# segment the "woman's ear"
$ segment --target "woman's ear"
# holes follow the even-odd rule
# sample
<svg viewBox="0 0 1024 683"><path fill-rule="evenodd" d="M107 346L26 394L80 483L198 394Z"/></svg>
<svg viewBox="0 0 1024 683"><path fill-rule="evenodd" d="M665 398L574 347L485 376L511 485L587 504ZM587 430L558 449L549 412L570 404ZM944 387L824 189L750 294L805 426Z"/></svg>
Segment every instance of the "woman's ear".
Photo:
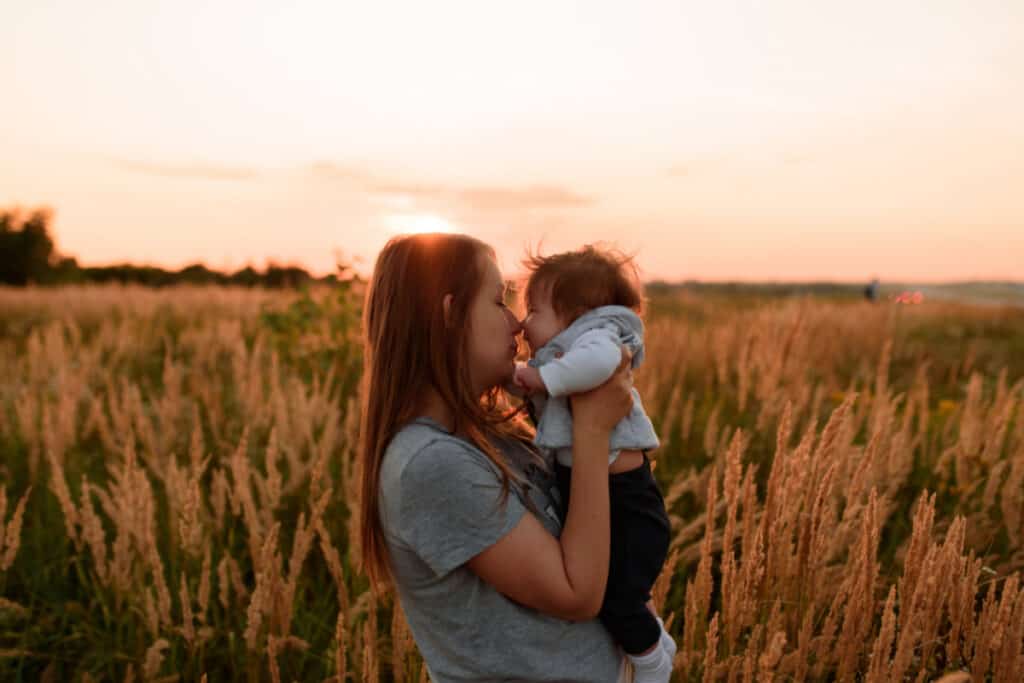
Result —
<svg viewBox="0 0 1024 683"><path fill-rule="evenodd" d="M449 293L444 296L443 301L443 312L445 327L449 327L451 323L451 306L453 299L453 295Z"/></svg>

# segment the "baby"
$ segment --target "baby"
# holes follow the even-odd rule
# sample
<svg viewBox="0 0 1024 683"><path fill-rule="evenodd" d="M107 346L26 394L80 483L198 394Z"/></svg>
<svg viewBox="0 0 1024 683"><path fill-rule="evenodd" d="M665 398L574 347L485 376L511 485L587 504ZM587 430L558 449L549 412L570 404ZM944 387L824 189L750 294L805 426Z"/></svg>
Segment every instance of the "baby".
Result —
<svg viewBox="0 0 1024 683"><path fill-rule="evenodd" d="M552 452L563 512L567 510L572 464L572 421L567 395L596 387L608 379L620 365L622 344L631 351L634 369L644 360L643 324L638 314L643 300L632 259L588 245L580 250L546 257L532 256L526 263L530 273L525 290L527 314L523 324L532 355L528 363L517 365L514 382L526 399L537 426L535 444ZM663 499L652 474L646 452L660 444L635 388L631 413L615 427L610 437L609 472L610 518L610 565L606 592L599 617L633 663L636 683L666 683L670 676L676 645L647 606L651 590L665 560L670 539L670 527Z"/></svg>

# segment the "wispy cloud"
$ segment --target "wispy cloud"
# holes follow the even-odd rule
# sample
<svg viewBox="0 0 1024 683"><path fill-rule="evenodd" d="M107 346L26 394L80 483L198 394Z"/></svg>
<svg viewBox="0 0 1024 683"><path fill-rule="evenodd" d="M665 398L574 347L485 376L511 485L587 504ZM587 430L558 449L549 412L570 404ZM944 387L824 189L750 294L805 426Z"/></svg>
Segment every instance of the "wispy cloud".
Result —
<svg viewBox="0 0 1024 683"><path fill-rule="evenodd" d="M504 210L524 208L580 208L594 205L596 201L592 198L563 187L548 185L533 185L525 187L514 188L494 187L476 187L459 190L458 198L474 208L485 210Z"/></svg>
<svg viewBox="0 0 1024 683"><path fill-rule="evenodd" d="M371 194L408 197L424 202L448 204L471 210L500 212L530 209L548 209L581 208L595 205L596 199L559 185L537 184L522 186L469 186L418 183L389 178L360 167L338 165L330 162L318 162L311 165L311 171L317 176L354 185Z"/></svg>
<svg viewBox="0 0 1024 683"><path fill-rule="evenodd" d="M683 162L677 163L665 169L664 174L669 177L676 178L692 177L696 174L703 175L708 172L711 172L722 169L730 159L723 155L715 155L717 156L699 157L693 158Z"/></svg>
<svg viewBox="0 0 1024 683"><path fill-rule="evenodd" d="M246 180L255 178L259 175L259 171L253 167L234 166L206 163L191 163L181 164L123 159L111 159L114 164L126 170L149 175L172 178L186 178L216 180Z"/></svg>
<svg viewBox="0 0 1024 683"><path fill-rule="evenodd" d="M310 164L309 169L316 177L333 180L350 182L359 185L367 185L373 181L373 176L367 171L359 167L342 165L326 161L318 161Z"/></svg>
<svg viewBox="0 0 1024 683"><path fill-rule="evenodd" d="M752 169L782 166L792 167L814 162L814 156L806 150L790 150L780 155L776 153L766 154L753 149L745 151L693 159L670 166L663 171L664 176L671 178L689 178L702 177L713 174L719 175L732 172Z"/></svg>

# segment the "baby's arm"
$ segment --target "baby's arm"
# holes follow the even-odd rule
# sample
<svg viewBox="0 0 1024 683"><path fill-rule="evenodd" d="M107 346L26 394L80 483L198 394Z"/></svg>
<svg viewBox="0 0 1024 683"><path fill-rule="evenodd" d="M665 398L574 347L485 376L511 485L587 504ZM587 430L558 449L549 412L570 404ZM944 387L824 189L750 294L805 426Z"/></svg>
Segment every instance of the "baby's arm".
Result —
<svg viewBox="0 0 1024 683"><path fill-rule="evenodd" d="M562 357L555 359L539 368L540 375L550 396L562 396L588 390L600 385L612 376L622 359L622 355L618 335L609 328L598 328L582 334Z"/></svg>
<svg viewBox="0 0 1024 683"><path fill-rule="evenodd" d="M524 370L531 369L527 364L521 361L516 361L514 374L512 380L505 383L504 388L509 394L521 399L525 398L529 394L531 390L520 378L521 374Z"/></svg>
<svg viewBox="0 0 1024 683"><path fill-rule="evenodd" d="M515 395L527 395L531 393L540 391L547 392L546 387L537 368L532 367L526 364L517 364L514 376L514 383L517 389L520 393Z"/></svg>

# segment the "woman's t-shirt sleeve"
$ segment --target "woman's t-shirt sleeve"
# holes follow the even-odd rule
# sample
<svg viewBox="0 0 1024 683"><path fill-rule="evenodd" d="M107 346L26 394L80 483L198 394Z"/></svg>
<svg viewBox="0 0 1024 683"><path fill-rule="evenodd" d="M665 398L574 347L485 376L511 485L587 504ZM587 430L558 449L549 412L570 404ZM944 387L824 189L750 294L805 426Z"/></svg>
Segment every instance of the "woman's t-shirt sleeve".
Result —
<svg viewBox="0 0 1024 683"><path fill-rule="evenodd" d="M437 575L442 575L463 564L496 542L515 527L527 510L511 488L503 502L501 492L500 471L483 453L453 440L444 439L430 443L413 456L403 469L401 476L401 499L398 529L400 537Z"/></svg>

